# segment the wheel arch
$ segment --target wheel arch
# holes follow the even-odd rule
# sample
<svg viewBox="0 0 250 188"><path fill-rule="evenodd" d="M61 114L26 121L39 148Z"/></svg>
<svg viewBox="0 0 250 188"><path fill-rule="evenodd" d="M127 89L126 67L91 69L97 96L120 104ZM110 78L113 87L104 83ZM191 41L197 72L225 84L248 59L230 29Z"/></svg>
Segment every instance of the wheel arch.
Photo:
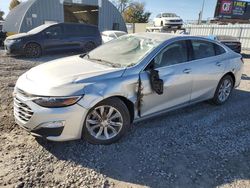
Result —
<svg viewBox="0 0 250 188"><path fill-rule="evenodd" d="M135 107L133 102L127 98L123 96L119 95L115 95L113 96L109 96L111 97L104 98L101 100L95 103L95 105L90 105L92 106L96 106L100 103L108 99L115 98L117 98L121 100L126 106L129 112L130 118L131 123L133 123L135 116Z"/></svg>
<svg viewBox="0 0 250 188"><path fill-rule="evenodd" d="M226 75L225 73L221 79L225 77L226 76L231 76L232 77L234 86L235 86L236 79L234 74L231 72L227 72Z"/></svg>
<svg viewBox="0 0 250 188"><path fill-rule="evenodd" d="M41 49L42 50L43 50L42 45L39 43L34 41L30 41L28 42L24 45L24 49L25 47L26 49L27 45L32 44L37 44Z"/></svg>

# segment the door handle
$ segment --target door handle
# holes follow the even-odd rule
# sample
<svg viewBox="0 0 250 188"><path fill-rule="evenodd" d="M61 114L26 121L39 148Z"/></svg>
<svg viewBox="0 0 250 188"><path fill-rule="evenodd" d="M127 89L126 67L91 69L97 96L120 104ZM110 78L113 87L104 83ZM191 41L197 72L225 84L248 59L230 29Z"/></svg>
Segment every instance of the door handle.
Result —
<svg viewBox="0 0 250 188"><path fill-rule="evenodd" d="M191 69L185 69L184 68L183 73L189 74L191 71Z"/></svg>
<svg viewBox="0 0 250 188"><path fill-rule="evenodd" d="M217 62L216 65L216 66L221 67L222 65L222 63L221 62Z"/></svg>

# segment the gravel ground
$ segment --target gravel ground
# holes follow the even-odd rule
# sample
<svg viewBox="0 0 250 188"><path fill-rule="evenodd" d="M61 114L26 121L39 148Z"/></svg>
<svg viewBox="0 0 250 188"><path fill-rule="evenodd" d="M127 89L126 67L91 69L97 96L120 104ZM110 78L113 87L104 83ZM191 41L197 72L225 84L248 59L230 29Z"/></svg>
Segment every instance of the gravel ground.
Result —
<svg viewBox="0 0 250 188"><path fill-rule="evenodd" d="M36 60L6 57L0 50L0 161L0 187L99 187L139 188L144 187L179 187L183 188L204 187L250 187L250 88L250 55L245 55L245 69L241 86L233 94L229 102L223 106L214 106L207 103L201 103L143 122L135 124L131 132L117 144L106 146L95 146L82 141L59 143L53 143L42 140L36 139L20 128L14 122L12 111L12 92L17 77L27 70L36 65L59 57L58 55L41 58Z"/></svg>

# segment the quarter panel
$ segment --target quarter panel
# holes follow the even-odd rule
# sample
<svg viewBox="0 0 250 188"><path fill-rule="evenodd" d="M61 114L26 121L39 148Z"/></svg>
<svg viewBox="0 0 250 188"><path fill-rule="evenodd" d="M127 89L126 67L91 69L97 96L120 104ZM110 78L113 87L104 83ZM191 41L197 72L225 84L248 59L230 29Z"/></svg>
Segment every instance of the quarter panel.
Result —
<svg viewBox="0 0 250 188"><path fill-rule="evenodd" d="M227 59L223 54L222 56L218 56L197 60L192 62L193 85L192 88L191 101L197 101L206 100L213 97L214 94L218 84L225 71L226 63L227 63ZM219 63L220 65L217 64Z"/></svg>

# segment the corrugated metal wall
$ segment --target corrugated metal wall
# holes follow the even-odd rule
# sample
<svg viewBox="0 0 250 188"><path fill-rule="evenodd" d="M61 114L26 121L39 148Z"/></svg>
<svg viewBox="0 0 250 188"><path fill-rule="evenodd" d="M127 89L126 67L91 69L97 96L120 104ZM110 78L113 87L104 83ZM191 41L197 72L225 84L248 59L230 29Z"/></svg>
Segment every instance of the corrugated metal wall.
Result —
<svg viewBox="0 0 250 188"><path fill-rule="evenodd" d="M248 24L237 24L235 25L186 25L184 26L188 32L192 35L198 35L202 36L213 35L229 35L237 37L242 43L242 48L245 49L249 50L250 48L250 25Z"/></svg>
<svg viewBox="0 0 250 188"><path fill-rule="evenodd" d="M22 24L20 31L21 32L26 32L32 29L45 23L45 21L63 22L64 21L63 4L59 3L59 0L36 0L26 13L26 14L23 19Z"/></svg>
<svg viewBox="0 0 250 188"><path fill-rule="evenodd" d="M36 0L26 12L25 16L23 18L21 25L20 32L26 32L44 23L45 21L64 22L64 10L63 3L72 4L79 4L79 6L90 5L95 6L99 6L99 27L100 31L109 30L113 30L113 23L119 23L119 29L123 31L127 31L126 25L120 13L116 8L110 1L106 0Z"/></svg>

